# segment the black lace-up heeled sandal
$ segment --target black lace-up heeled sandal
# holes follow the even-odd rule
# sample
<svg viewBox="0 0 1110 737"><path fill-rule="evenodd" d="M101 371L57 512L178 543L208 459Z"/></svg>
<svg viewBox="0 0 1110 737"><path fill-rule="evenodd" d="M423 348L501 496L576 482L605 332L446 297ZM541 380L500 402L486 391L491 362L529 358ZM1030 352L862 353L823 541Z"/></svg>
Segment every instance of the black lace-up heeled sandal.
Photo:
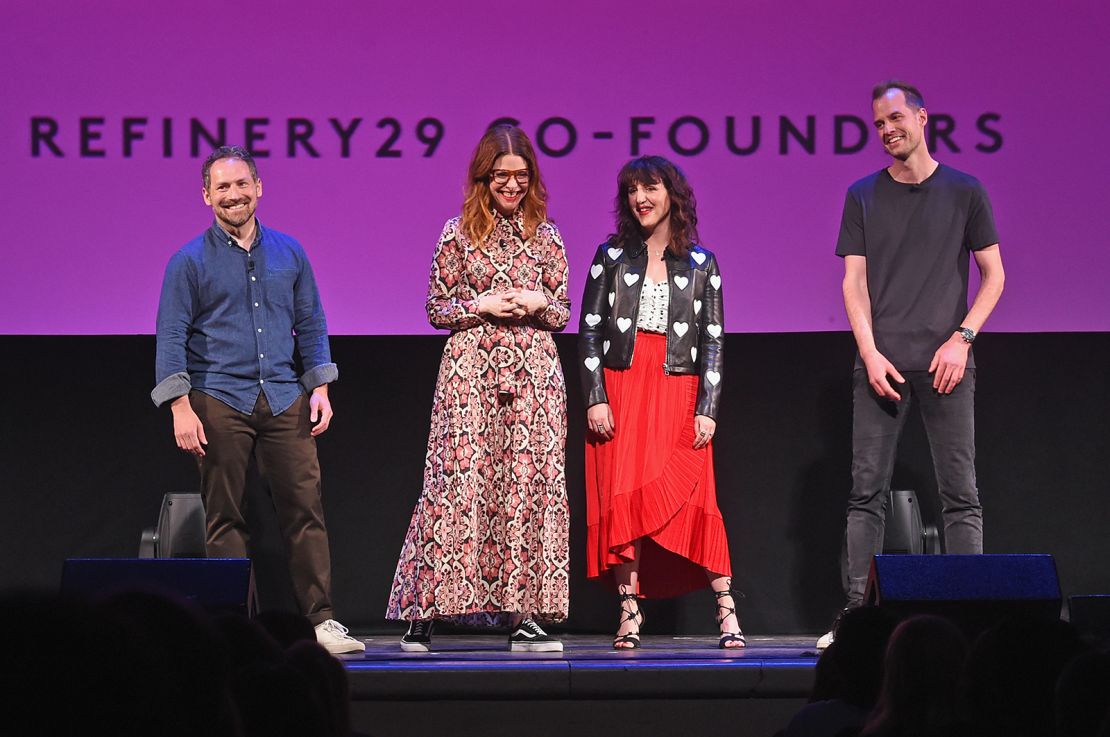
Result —
<svg viewBox="0 0 1110 737"><path fill-rule="evenodd" d="M639 630L645 620L644 614L638 603L638 596L633 593L620 593L618 597L620 604L621 617L618 623L618 632L627 621L636 625L636 631L616 636L613 643L614 649L635 649L641 646L640 634ZM635 602L635 607L631 606Z"/></svg>
<svg viewBox="0 0 1110 737"><path fill-rule="evenodd" d="M728 588L714 592L717 610L716 622L719 628L728 617L737 613L736 600L743 597L743 593L731 589L731 579L728 580ZM737 615L738 632L721 632L718 645L720 649L740 649L746 646L746 639L742 631L739 627L739 618ZM732 597L734 606L726 606L720 602L724 597Z"/></svg>

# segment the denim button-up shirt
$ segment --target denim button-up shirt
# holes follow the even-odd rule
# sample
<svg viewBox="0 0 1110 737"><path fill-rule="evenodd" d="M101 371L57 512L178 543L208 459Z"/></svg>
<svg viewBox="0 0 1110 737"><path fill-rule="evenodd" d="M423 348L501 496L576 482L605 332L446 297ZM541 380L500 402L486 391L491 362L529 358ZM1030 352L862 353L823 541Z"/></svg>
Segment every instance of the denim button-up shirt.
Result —
<svg viewBox="0 0 1110 737"><path fill-rule="evenodd" d="M244 414L251 414L261 389L275 416L290 407L300 395L339 377L337 367L331 360L325 318L313 273L303 249L294 238L257 224L255 240L249 252L243 248L215 222L206 232L183 247L169 260L162 288L157 319L156 386L150 395L157 406L188 393L192 389L201 390ZM294 348L299 352L305 373L298 377L294 362Z"/></svg>

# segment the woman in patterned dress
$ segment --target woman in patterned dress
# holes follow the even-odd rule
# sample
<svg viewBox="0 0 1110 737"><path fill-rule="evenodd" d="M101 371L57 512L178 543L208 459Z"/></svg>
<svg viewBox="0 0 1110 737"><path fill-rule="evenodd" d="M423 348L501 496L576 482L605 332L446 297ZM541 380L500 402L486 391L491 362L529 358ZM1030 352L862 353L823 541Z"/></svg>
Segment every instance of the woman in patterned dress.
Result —
<svg viewBox="0 0 1110 737"><path fill-rule="evenodd" d="M674 596L709 585L716 599L721 649L744 647L731 585L731 565L723 520L716 502L712 452L723 370L723 302L721 277L715 256L698 243L696 206L693 191L680 169L662 157L641 157L626 164L618 174L616 204L617 233L600 245L587 277L579 337L579 367L587 408L588 435L586 451L587 575L610 585L619 595L621 613L614 648L636 648L643 619L639 598Z"/></svg>
<svg viewBox="0 0 1110 737"><path fill-rule="evenodd" d="M426 306L431 325L452 331L444 350L435 390L422 492L403 543L385 617L411 623L400 644L405 652L429 651L433 623L438 619L513 628L508 642L512 651L562 651L562 643L546 633L534 620L562 621L568 614L568 511L565 478L566 401L564 378L552 334L568 322L567 265L561 236L546 214L546 193L530 141L519 128L504 125L491 128L481 139L471 159L462 215L447 221L434 252Z"/></svg>

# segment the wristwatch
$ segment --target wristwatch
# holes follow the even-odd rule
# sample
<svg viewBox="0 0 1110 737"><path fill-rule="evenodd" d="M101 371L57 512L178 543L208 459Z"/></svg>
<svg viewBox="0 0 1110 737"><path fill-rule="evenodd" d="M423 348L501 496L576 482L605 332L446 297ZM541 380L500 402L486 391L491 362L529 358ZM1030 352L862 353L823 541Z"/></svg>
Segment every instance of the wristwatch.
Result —
<svg viewBox="0 0 1110 737"><path fill-rule="evenodd" d="M965 343L969 344L973 343L977 335L975 331L969 328L962 326L958 327L956 332L960 334Z"/></svg>

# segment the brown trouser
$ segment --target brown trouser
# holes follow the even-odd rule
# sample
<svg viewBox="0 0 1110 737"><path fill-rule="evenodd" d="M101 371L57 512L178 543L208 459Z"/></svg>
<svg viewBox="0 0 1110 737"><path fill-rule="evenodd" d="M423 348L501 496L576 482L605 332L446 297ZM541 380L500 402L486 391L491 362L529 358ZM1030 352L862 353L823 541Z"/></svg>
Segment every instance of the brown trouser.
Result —
<svg viewBox="0 0 1110 737"><path fill-rule="evenodd" d="M310 409L307 397L302 396L277 417L273 415L264 394L261 390L253 413L247 416L205 393L195 390L190 393L190 403L202 423L208 443L199 464L207 524L206 548L209 557L247 557L249 537L245 519L247 469L251 456L255 456L260 474L269 484L279 526L288 551L293 589L302 613L315 625L333 616L330 594L330 553L321 500L321 477L315 439L311 435Z"/></svg>

